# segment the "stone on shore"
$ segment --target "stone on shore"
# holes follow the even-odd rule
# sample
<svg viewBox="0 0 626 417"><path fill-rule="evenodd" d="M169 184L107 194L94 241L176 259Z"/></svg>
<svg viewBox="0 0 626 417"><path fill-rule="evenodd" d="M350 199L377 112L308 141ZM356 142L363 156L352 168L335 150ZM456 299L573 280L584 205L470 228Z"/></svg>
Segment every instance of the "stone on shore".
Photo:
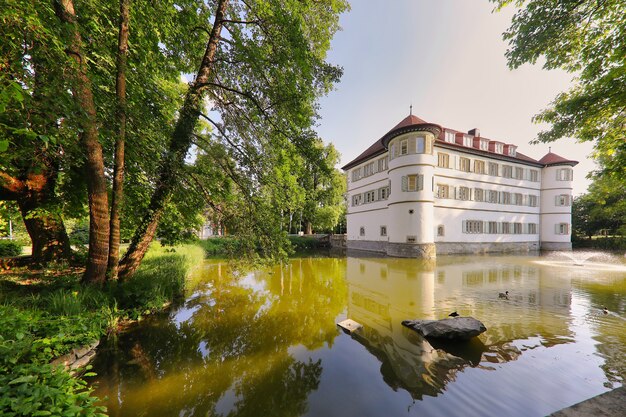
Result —
<svg viewBox="0 0 626 417"><path fill-rule="evenodd" d="M486 331L486 328L482 322L472 317L457 317L455 318L449 318L438 320L406 320L402 322L403 325L417 332L426 338L430 338L450 340L467 340L473 337L477 336Z"/></svg>

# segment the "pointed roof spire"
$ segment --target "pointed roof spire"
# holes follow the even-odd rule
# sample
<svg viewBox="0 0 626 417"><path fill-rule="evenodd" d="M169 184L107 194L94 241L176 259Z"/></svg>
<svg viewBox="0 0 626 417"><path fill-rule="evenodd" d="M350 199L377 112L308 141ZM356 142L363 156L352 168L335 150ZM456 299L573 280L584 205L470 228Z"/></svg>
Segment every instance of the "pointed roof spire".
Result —
<svg viewBox="0 0 626 417"><path fill-rule="evenodd" d="M412 114L412 102L410 105L410 117Z"/></svg>

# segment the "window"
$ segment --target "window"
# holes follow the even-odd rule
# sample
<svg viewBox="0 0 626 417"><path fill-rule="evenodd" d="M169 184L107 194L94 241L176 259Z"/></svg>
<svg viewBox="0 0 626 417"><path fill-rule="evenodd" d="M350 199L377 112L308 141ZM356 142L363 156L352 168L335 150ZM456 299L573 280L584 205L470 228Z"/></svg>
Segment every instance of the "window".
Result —
<svg viewBox="0 0 626 417"><path fill-rule="evenodd" d="M556 171L557 175L557 180L560 181L571 181L573 178L573 170L568 168L562 168L564 169L559 169Z"/></svg>
<svg viewBox="0 0 626 417"><path fill-rule="evenodd" d="M511 232L510 223L506 222L502 222L501 225L501 229L503 234L510 234Z"/></svg>
<svg viewBox="0 0 626 417"><path fill-rule="evenodd" d="M491 203L498 203L498 191L489 191L488 197L488 201Z"/></svg>
<svg viewBox="0 0 626 417"><path fill-rule="evenodd" d="M444 225L438 225L437 230L437 236L441 237L445 235L445 230Z"/></svg>
<svg viewBox="0 0 626 417"><path fill-rule="evenodd" d="M464 223L463 232L466 233L475 234L479 234L483 232L483 223L482 221L474 220L465 220Z"/></svg>
<svg viewBox="0 0 626 417"><path fill-rule="evenodd" d="M402 176L402 191L406 191L410 192L421 191L423 188L423 175L413 174L412 175Z"/></svg>
<svg viewBox="0 0 626 417"><path fill-rule="evenodd" d="M387 230L386 226L380 226L380 236L387 236Z"/></svg>
<svg viewBox="0 0 626 417"><path fill-rule="evenodd" d="M365 229L364 227L360 227L360 228L359 232L360 236L365 236Z"/></svg>
<svg viewBox="0 0 626 417"><path fill-rule="evenodd" d="M538 171L536 170L530 170L530 181L534 182L538 182Z"/></svg>
<svg viewBox="0 0 626 417"><path fill-rule="evenodd" d="M437 184L437 197L443 199L448 199L449 197L449 186L445 184Z"/></svg>
<svg viewBox="0 0 626 417"><path fill-rule="evenodd" d="M388 168L387 157L383 157L385 158L381 158L377 161L378 167L378 172L382 172L387 170Z"/></svg>
<svg viewBox="0 0 626 417"><path fill-rule="evenodd" d="M408 140L402 140L400 144L400 155L407 155L408 153Z"/></svg>
<svg viewBox="0 0 626 417"><path fill-rule="evenodd" d="M479 188L475 188L474 191L474 200L478 202L480 202L484 201L484 190Z"/></svg>
<svg viewBox="0 0 626 417"><path fill-rule="evenodd" d="M416 140L416 153L421 154L425 152L425 138L423 137L417 137Z"/></svg>
<svg viewBox="0 0 626 417"><path fill-rule="evenodd" d="M473 139L471 136L465 135L464 134L463 141L463 145L467 147L472 147L473 145Z"/></svg>
<svg viewBox="0 0 626 417"><path fill-rule="evenodd" d="M567 223L559 223L561 224L556 224L556 234L559 235L568 235L569 233L569 224Z"/></svg>
<svg viewBox="0 0 626 417"><path fill-rule="evenodd" d="M529 195L528 198L528 202L530 207L537 207L538 203L538 197L535 195Z"/></svg>
<svg viewBox="0 0 626 417"><path fill-rule="evenodd" d="M362 170L361 168L357 168L352 171L352 178L353 182L358 180L361 179L362 175Z"/></svg>
<svg viewBox="0 0 626 417"><path fill-rule="evenodd" d="M357 206L362 204L362 200L363 198L362 194L357 194L352 197L352 204L353 206Z"/></svg>
<svg viewBox="0 0 626 417"><path fill-rule="evenodd" d="M528 226L528 234L537 234L537 224L533 223L529 223Z"/></svg>
<svg viewBox="0 0 626 417"><path fill-rule="evenodd" d="M455 133L450 131L446 131L445 134L445 142L451 143L455 143Z"/></svg>
<svg viewBox="0 0 626 417"><path fill-rule="evenodd" d="M514 196L514 200L513 198L513 204L520 206L523 205L523 195L520 193L516 193L512 195Z"/></svg>
<svg viewBox="0 0 626 417"><path fill-rule="evenodd" d="M474 172L480 174L484 174L485 172L485 163L484 161L476 160L474 162Z"/></svg>
<svg viewBox="0 0 626 417"><path fill-rule="evenodd" d="M461 171L470 172L470 159L468 158L460 157L459 164L459 168Z"/></svg>
<svg viewBox="0 0 626 417"><path fill-rule="evenodd" d="M508 154L511 156L515 157L516 155L516 147L509 145L508 150Z"/></svg>
<svg viewBox="0 0 626 417"><path fill-rule="evenodd" d="M516 234L522 234L522 223L513 223L513 233Z"/></svg>
<svg viewBox="0 0 626 417"><path fill-rule="evenodd" d="M491 163L491 161L488 165L489 169L489 175L495 176L499 176L499 165L496 163Z"/></svg>
<svg viewBox="0 0 626 417"><path fill-rule="evenodd" d="M519 179L523 179L523 172L524 172L523 168L519 167L516 167L515 170L515 177L513 178Z"/></svg>
<svg viewBox="0 0 626 417"><path fill-rule="evenodd" d="M556 206L569 206L570 204L570 196L565 194L560 195L556 196Z"/></svg>
<svg viewBox="0 0 626 417"><path fill-rule="evenodd" d="M497 234L498 232L498 223L494 221L489 221L488 224L488 233L491 234Z"/></svg>
<svg viewBox="0 0 626 417"><path fill-rule="evenodd" d="M370 203L376 201L376 191L374 190L363 193L365 194L365 203Z"/></svg>
<svg viewBox="0 0 626 417"><path fill-rule="evenodd" d="M494 151L497 153L502 154L503 152L503 144L501 143L495 143L494 146Z"/></svg>
<svg viewBox="0 0 626 417"><path fill-rule="evenodd" d="M363 176L366 177L370 176L370 175L374 174L374 162L372 162L367 164L362 168L364 169Z"/></svg>
<svg viewBox="0 0 626 417"><path fill-rule="evenodd" d="M489 141L487 140L481 139L480 142L479 146L480 150L488 151L489 147Z"/></svg>
<svg viewBox="0 0 626 417"><path fill-rule="evenodd" d="M508 165L503 165L502 168L502 176L505 178L512 178L512 166Z"/></svg>
<svg viewBox="0 0 626 417"><path fill-rule="evenodd" d="M501 195L501 203L504 204L511 204L511 193L509 192L502 192Z"/></svg>
<svg viewBox="0 0 626 417"><path fill-rule="evenodd" d="M461 200L470 200L470 190L468 187L462 186L460 188L459 186L458 199Z"/></svg>
<svg viewBox="0 0 626 417"><path fill-rule="evenodd" d="M379 200L384 200L388 199L389 195L389 187L383 187L378 190L379 198Z"/></svg>
<svg viewBox="0 0 626 417"><path fill-rule="evenodd" d="M438 153L438 167L449 168L449 154L443 153Z"/></svg>

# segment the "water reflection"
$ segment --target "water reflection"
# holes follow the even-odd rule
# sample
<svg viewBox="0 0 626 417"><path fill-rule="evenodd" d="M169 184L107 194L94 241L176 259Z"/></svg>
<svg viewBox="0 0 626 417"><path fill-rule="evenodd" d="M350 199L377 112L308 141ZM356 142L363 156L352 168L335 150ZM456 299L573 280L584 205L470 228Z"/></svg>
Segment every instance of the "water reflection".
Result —
<svg viewBox="0 0 626 417"><path fill-rule="evenodd" d="M168 319L154 318L116 340L111 340L97 358L94 367L101 376L97 395L109 397L107 405L112 415L213 415L246 416L271 415L296 416L305 413L307 395L317 388L322 370L321 361L297 360L287 351L290 346L299 345L312 349L331 343L337 334L333 320L345 306L346 285L340 274L345 270L343 259L326 260L321 266L311 259L301 259L290 264L236 279L223 263L209 263L203 273L205 280L180 308L173 312Z"/></svg>
<svg viewBox="0 0 626 417"><path fill-rule="evenodd" d="M183 304L164 317L154 317L115 339L110 339L95 361L97 395L109 397L106 403L112 416L205 416L254 416L345 415L449 414L450 408L476 411L477 415L544 415L622 383L626 372L626 337L624 327L626 277L624 273L548 267L535 257L465 257L443 257L434 262L384 258L303 258L266 270L238 276L220 261L210 261L197 273L194 288ZM404 319L442 319L454 311L481 319L488 331L463 345L430 342L400 324ZM361 323L364 327L350 336L340 332L334 324L346 317ZM404 394L413 401L408 408L397 404ZM359 398L359 402L332 401L328 399ZM498 293L509 290L509 299L500 299ZM600 306L606 305L612 314L602 315Z"/></svg>

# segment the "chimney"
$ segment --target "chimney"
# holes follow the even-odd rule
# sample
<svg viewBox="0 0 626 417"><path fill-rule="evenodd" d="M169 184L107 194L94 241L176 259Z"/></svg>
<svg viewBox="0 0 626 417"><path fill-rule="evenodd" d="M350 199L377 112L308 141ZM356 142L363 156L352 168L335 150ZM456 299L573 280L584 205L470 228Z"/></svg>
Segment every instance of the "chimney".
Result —
<svg viewBox="0 0 626 417"><path fill-rule="evenodd" d="M480 130L477 128L476 128L469 130L468 133L469 134L476 137L480 137Z"/></svg>

